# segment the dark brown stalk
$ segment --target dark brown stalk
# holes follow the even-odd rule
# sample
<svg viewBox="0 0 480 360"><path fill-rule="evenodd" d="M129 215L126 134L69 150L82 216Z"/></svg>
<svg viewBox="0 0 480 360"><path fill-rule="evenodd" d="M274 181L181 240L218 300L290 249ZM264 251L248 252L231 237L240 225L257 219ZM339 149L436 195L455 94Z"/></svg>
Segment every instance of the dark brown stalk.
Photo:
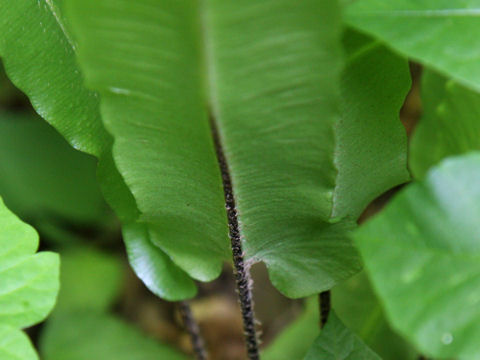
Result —
<svg viewBox="0 0 480 360"><path fill-rule="evenodd" d="M189 335L192 346L195 356L196 360L207 360L207 354L204 342L202 336L201 338L200 331L198 325L193 316L189 303L186 301L179 301L178 304L179 311L182 319L184 328Z"/></svg>
<svg viewBox="0 0 480 360"><path fill-rule="evenodd" d="M225 157L216 125L212 118L211 124L214 141L219 165L222 177L226 207L233 259L236 284L242 315L246 343L248 356L250 360L260 360L253 307L253 303L251 289L251 280L249 270L246 266L244 260L239 227L238 218L233 191L232 183L227 162Z"/></svg>
<svg viewBox="0 0 480 360"><path fill-rule="evenodd" d="M322 328L326 325L330 311L331 307L331 295L330 291L324 291L319 294L319 298L320 328Z"/></svg>

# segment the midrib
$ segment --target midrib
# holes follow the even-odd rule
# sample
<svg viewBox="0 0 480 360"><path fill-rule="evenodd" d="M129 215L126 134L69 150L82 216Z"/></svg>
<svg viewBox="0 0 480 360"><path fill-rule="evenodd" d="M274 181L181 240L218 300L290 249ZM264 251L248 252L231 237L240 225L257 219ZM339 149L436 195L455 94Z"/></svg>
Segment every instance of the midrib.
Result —
<svg viewBox="0 0 480 360"><path fill-rule="evenodd" d="M198 10L200 19L199 24L200 44L202 55L201 65L199 71L205 76L202 76L206 104L212 132L212 138L222 179L229 233L231 244L236 283L242 315L243 324L248 356L250 360L260 360L251 288L251 280L248 268L245 263L238 215L235 198L234 185L227 157L224 150L224 138L221 126L221 113L218 98L218 74L215 59L215 47L211 31L212 27L211 15L208 6L209 0L200 0Z"/></svg>

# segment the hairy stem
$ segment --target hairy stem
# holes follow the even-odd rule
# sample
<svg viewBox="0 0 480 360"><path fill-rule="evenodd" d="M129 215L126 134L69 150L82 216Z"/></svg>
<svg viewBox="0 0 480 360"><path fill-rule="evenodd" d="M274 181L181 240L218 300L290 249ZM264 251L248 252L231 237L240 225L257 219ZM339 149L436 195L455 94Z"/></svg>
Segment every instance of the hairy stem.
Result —
<svg viewBox="0 0 480 360"><path fill-rule="evenodd" d="M178 306L179 310L183 323L185 329L189 335L192 346L195 356L196 360L207 360L207 354L204 342L202 337L201 337L198 325L195 320L191 311L190 304L186 301L178 302Z"/></svg>
<svg viewBox="0 0 480 360"><path fill-rule="evenodd" d="M319 304L320 324L320 328L322 328L326 325L330 311L331 307L331 292L329 291L324 291L319 294Z"/></svg>
<svg viewBox="0 0 480 360"><path fill-rule="evenodd" d="M237 213L233 191L232 183L227 162L221 144L219 134L213 119L211 119L211 124L218 161L222 177L230 237L233 257L234 269L236 284L242 315L246 343L248 356L249 360L256 360L260 359L255 323L256 324L253 308L253 303L251 289L251 280L249 270L245 264L242 247Z"/></svg>

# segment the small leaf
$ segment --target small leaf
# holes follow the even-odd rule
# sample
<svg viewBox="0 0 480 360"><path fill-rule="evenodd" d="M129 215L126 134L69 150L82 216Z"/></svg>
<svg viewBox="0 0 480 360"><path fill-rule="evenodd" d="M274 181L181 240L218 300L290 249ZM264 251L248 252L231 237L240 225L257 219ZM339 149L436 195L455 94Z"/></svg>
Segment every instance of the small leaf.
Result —
<svg viewBox="0 0 480 360"><path fill-rule="evenodd" d="M23 332L13 327L2 325L0 325L0 359L5 360L38 360L38 356L35 351L33 346L30 341L27 335Z"/></svg>
<svg viewBox="0 0 480 360"><path fill-rule="evenodd" d="M5 207L0 200L0 269L1 273L0 282L0 324L13 326L18 328L30 326L43 320L54 306L59 286L59 260L58 255L48 252L35 253L38 247L38 235L32 227L22 222Z"/></svg>
<svg viewBox="0 0 480 360"><path fill-rule="evenodd" d="M478 219L480 212L480 153L473 153L460 157L447 159L429 173L424 181L413 184L396 196L383 212L360 228L354 236L364 260L366 268L375 289L384 306L388 318L394 328L411 341L426 355L445 358L456 357L476 358L480 356L478 341L480 334L480 265L480 243L478 237L480 230Z"/></svg>
<svg viewBox="0 0 480 360"><path fill-rule="evenodd" d="M474 150L480 150L480 124L478 120L480 116L480 94L465 87L452 80L446 80L442 77L432 72L425 72L422 84L422 96L424 104L424 113L420 122L417 126L411 141L410 150L410 166L415 176L420 178L424 176L430 167L435 165L448 156L459 155Z"/></svg>
<svg viewBox="0 0 480 360"><path fill-rule="evenodd" d="M480 55L480 35L478 31L480 23L480 1L476 0L467 1L461 0L425 0L421 1L403 0L384 1L380 0L357 0L346 8L346 17L349 24L378 38L382 41L401 53L435 69L440 72L454 78L467 86L480 90L480 68L477 63Z"/></svg>
<svg viewBox="0 0 480 360"><path fill-rule="evenodd" d="M25 336L15 329L31 326L43 320L54 306L59 287L59 259L56 254L47 252L36 253L38 246L38 236L33 228L22 222L7 209L0 200L0 334L0 353L9 353L1 359L22 359L28 360L36 358L33 354L32 348Z"/></svg>
<svg viewBox="0 0 480 360"><path fill-rule="evenodd" d="M184 360L188 358L171 348L145 336L137 330L113 316L93 311L83 312L66 313L54 317L49 321L41 339L41 351L43 360L83 360L87 359L96 360L110 359L121 360L150 360L154 359Z"/></svg>
<svg viewBox="0 0 480 360"><path fill-rule="evenodd" d="M370 349L353 333L347 328L343 324L338 318L334 312L331 312L326 325L303 360L316 360L320 359L325 360L380 360L380 357Z"/></svg>

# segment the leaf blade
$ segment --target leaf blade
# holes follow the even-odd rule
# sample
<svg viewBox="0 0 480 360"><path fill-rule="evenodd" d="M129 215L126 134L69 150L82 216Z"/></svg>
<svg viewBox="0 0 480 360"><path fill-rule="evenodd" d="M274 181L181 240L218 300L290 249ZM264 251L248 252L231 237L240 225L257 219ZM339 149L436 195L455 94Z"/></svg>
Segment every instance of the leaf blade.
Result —
<svg viewBox="0 0 480 360"><path fill-rule="evenodd" d="M359 29L377 37L399 52L456 79L471 88L480 89L480 72L477 65L478 51L480 43L478 36L464 37L464 33L474 33L478 27L480 20L480 2L476 0L467 2L459 0L453 1L417 1L403 0L384 2L376 0L363 0L352 3L346 10L346 16L349 23Z"/></svg>
<svg viewBox="0 0 480 360"><path fill-rule="evenodd" d="M478 291L479 271L477 258L479 246L476 235L478 226L475 215L478 211L477 201L479 192L475 180L478 176L479 154L474 152L457 158L447 159L429 173L424 181L410 186L393 200L385 211L358 230L355 237L374 287L385 308L387 315L392 326L427 354L440 357L474 357L478 355L475 338L480 330L477 325L478 310L476 306ZM405 301L406 296L415 302ZM468 210L468 217L463 213Z"/></svg>

